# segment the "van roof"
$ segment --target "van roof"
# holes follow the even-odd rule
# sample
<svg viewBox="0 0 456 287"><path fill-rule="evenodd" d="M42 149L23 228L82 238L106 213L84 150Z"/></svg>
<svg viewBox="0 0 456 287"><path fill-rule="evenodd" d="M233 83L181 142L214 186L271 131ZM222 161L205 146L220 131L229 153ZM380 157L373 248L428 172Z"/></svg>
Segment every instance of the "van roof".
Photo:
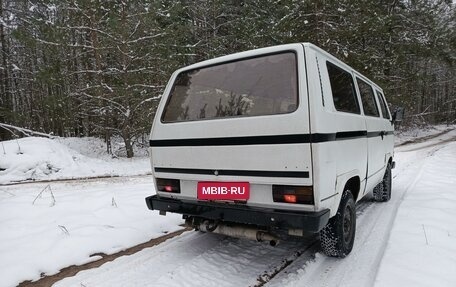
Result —
<svg viewBox="0 0 456 287"><path fill-rule="evenodd" d="M360 72L344 62L328 52L317 46L311 43L307 42L303 43L302 44L302 45L311 49L315 50L320 53L324 55L333 61L337 62L339 64L349 70L351 70L358 76L369 82L376 88L383 93L383 89L374 82L371 79L364 75Z"/></svg>
<svg viewBox="0 0 456 287"><path fill-rule="evenodd" d="M307 42L297 43L279 45L261 48L254 49L246 51L240 52L218 57L203 61L195 63L191 65L179 69L176 73L186 70L196 69L224 62L229 62L241 58L246 58L255 56L259 54L259 53L264 54L273 53L283 51L288 49L293 50L303 46L312 49L334 61L346 69L354 71L358 75L372 84L376 88L382 92L384 91L374 82L355 69L350 66L331 54L319 47L311 43Z"/></svg>
<svg viewBox="0 0 456 287"><path fill-rule="evenodd" d="M288 49L293 50L302 45L302 43L294 43L292 44L288 44L272 46L268 47L260 48L239 52L218 57L196 63L185 67L184 70L198 68L211 65L222 62L228 62L240 58L246 58L258 55L259 53L264 54L278 52L283 51Z"/></svg>

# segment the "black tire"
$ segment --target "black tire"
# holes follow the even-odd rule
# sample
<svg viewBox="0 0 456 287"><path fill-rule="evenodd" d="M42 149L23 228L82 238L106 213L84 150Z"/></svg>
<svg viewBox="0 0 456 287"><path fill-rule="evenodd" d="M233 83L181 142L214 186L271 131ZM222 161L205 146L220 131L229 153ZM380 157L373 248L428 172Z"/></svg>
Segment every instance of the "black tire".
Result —
<svg viewBox="0 0 456 287"><path fill-rule="evenodd" d="M320 231L320 242L323 253L328 256L342 258L348 255L351 251L353 247L356 228L356 214L354 198L351 191L347 190L343 193L337 214L329 220L328 224Z"/></svg>
<svg viewBox="0 0 456 287"><path fill-rule="evenodd" d="M392 181L391 166L392 165L388 164L382 181L378 186L374 188L373 195L375 201L382 202L386 202L390 200L391 199Z"/></svg>

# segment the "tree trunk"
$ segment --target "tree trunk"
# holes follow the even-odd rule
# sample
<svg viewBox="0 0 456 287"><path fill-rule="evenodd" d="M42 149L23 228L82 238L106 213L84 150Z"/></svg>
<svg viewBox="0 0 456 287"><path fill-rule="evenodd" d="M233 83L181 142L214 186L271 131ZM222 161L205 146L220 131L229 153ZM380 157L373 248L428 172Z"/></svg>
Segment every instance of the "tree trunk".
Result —
<svg viewBox="0 0 456 287"><path fill-rule="evenodd" d="M5 36L4 22L0 20L0 37L2 66L0 70L0 93L2 96L1 102L5 105L9 104L10 96L9 86L8 67L8 58L7 60L8 55L7 46ZM0 18L3 18L3 0L0 0Z"/></svg>
<svg viewBox="0 0 456 287"><path fill-rule="evenodd" d="M0 79L0 122L4 123L9 122L6 117L3 113L2 108L6 111L10 108L10 99L9 82L8 69L7 56L8 56L6 44L5 34L3 22L0 21L0 38L1 50L0 52L1 56ZM11 138L11 135L4 129L0 128L0 140L6 140ZM3 18L3 0L0 0L0 18Z"/></svg>
<svg viewBox="0 0 456 287"><path fill-rule="evenodd" d="M127 158L131 158L134 156L133 147L131 140L131 135L129 129L130 128L126 128L122 131L122 135L125 145L126 152L127 154Z"/></svg>

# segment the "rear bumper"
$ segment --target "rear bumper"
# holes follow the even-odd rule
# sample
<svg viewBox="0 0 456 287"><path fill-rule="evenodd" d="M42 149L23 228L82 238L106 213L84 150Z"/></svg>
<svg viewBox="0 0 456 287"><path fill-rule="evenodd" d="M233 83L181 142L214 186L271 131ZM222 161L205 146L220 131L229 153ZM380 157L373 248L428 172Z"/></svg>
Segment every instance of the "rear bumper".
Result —
<svg viewBox="0 0 456 287"><path fill-rule="evenodd" d="M243 205L238 205L200 201L196 202L189 202L173 199L161 197L155 195L146 198L147 207L151 210L155 210L164 211L182 214L186 216L192 216L206 219L219 220L244 224L252 224L257 226L294 229L302 229L306 231L317 232L321 230L328 222L330 213L328 209L317 212L302 212L264 208L256 208Z"/></svg>

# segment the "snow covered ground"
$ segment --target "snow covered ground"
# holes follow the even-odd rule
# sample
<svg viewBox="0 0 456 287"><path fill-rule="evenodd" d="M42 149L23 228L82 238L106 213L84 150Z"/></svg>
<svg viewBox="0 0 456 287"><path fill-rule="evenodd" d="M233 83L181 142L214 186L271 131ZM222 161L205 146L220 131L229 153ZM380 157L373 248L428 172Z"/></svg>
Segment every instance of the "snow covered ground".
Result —
<svg viewBox="0 0 456 287"><path fill-rule="evenodd" d="M118 178L68 182L46 183L37 183L0 187L0 286L14 286L24 280L39 279L41 273L49 275L56 273L62 268L75 264L81 264L100 258L89 256L95 253L111 254L181 228L179 224L183 223L181 216L175 215L161 216L147 209L144 198L155 193L151 176L144 177Z"/></svg>
<svg viewBox="0 0 456 287"><path fill-rule="evenodd" d="M443 125L426 126L424 127L405 130L395 132L395 145L398 146L404 143L413 141L419 138L423 139L424 138L438 134L455 129L456 125L449 125L441 124Z"/></svg>
<svg viewBox="0 0 456 287"><path fill-rule="evenodd" d="M80 178L106 176L137 175L150 173L150 163L148 156L135 157L131 159L123 158L113 158L105 152L105 145L102 140L95 138L57 138L53 139L34 137L29 137L13 140L0 142L0 184L15 182L38 180L46 180Z"/></svg>
<svg viewBox="0 0 456 287"><path fill-rule="evenodd" d="M419 171L412 180L412 184L402 200L388 243L377 277L376 286L456 286L456 152L456 144L454 140L450 143L434 147L429 157L423 163ZM403 148L401 153L414 152L409 149Z"/></svg>
<svg viewBox="0 0 456 287"><path fill-rule="evenodd" d="M285 242L275 248L248 241L215 236L211 234L186 233L162 244L106 264L95 270L88 270L61 281L56 286L147 286L153 282L158 286L262 286L262 278L274 277L265 286L415 286L417 281L423 286L456 286L456 263L454 257L455 232L454 213L456 209L455 192L451 185L456 177L456 132L454 131L417 145L406 145L396 151L397 167L394 171L394 197L387 203L360 202L357 209L358 223L355 245L351 254L343 260L326 257L319 253L315 236L299 241ZM297 252L303 254L275 276L274 271ZM428 232L428 243L425 242L422 224ZM441 167L433 172L426 171L437 166ZM431 185L434 181L438 182L435 188ZM440 274L434 274L434 270L441 270ZM421 206L415 208L417 200ZM411 246L403 248L409 241Z"/></svg>
<svg viewBox="0 0 456 287"><path fill-rule="evenodd" d="M376 203L366 200L359 203L357 209L357 232L354 249L348 257L342 260L326 257L319 253L317 238L310 235L304 239L282 242L276 248L250 241L194 232L187 232L158 245L129 256L123 256L98 268L84 271L58 282L55 286L237 286L357 286L456 286L456 193L454 187L456 176L456 130L416 144L409 144L396 148L395 159L398 165L393 171L393 199L387 203ZM13 286L24 280L38 279L41 274L53 274L64 267L98 259L89 255L101 252L110 254L178 229L183 220L177 215L162 217L146 208L144 198L155 192L150 176L125 177L46 183L32 183L0 187L0 286ZM35 152L30 143L30 152L36 156L47 146L57 154L55 161L67 158L69 153L81 158L80 167L84 167L83 162L91 162L87 165L93 168L97 155L83 149L83 144L56 144L48 143ZM441 132L445 128L438 128L426 133L415 133L420 136ZM50 174L56 178L68 176L60 172ZM27 143L19 143L25 152ZM121 175L123 170L112 167ZM61 170L70 170L71 164ZM47 151L48 159L53 153Z"/></svg>

